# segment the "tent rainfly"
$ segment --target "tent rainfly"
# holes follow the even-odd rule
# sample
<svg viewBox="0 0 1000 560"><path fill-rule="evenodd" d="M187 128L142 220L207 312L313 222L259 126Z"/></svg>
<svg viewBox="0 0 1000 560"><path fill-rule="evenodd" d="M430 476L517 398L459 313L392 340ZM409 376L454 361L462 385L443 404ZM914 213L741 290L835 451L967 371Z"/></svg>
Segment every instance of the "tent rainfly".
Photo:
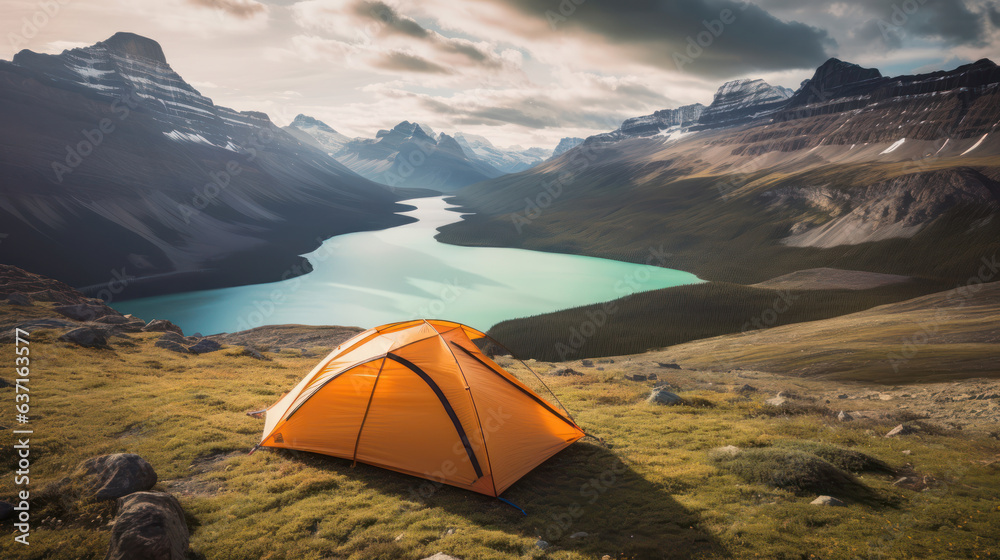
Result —
<svg viewBox="0 0 1000 560"><path fill-rule="evenodd" d="M480 351L473 341L486 338L485 334L462 324L439 320L415 320L381 326L364 332L340 345L266 412L264 434L259 446L300 450L337 456L497 497L535 467L585 435L580 426Z"/></svg>

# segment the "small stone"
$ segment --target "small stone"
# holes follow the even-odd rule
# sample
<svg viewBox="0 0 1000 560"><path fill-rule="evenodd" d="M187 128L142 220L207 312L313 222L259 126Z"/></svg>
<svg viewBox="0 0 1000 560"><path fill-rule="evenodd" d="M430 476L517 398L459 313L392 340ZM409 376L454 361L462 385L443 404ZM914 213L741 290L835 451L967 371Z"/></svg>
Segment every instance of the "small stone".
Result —
<svg viewBox="0 0 1000 560"><path fill-rule="evenodd" d="M99 304L87 304L65 305L55 307L54 311L68 318L78 321L93 321L99 318L109 315L118 315L118 312L101 303Z"/></svg>
<svg viewBox="0 0 1000 560"><path fill-rule="evenodd" d="M242 355L251 357L255 359L265 361L270 360L262 354L253 347L249 345L244 347Z"/></svg>
<svg viewBox="0 0 1000 560"><path fill-rule="evenodd" d="M589 536L589 533L581 531L582 532L577 532L569 536L571 537L568 538L574 539L585 538Z"/></svg>
<svg viewBox="0 0 1000 560"><path fill-rule="evenodd" d="M887 433L884 437L892 437L913 434L919 432L915 427L905 424L900 424Z"/></svg>
<svg viewBox="0 0 1000 560"><path fill-rule="evenodd" d="M162 348L171 351L185 354L189 353L188 349L180 344L176 342L168 340L157 340L154 344L155 347Z"/></svg>
<svg viewBox="0 0 1000 560"><path fill-rule="evenodd" d="M541 549L545 549L549 547L550 546L548 542L543 540L539 540L535 543L536 547L537 547Z"/></svg>
<svg viewBox="0 0 1000 560"><path fill-rule="evenodd" d="M183 336L183 332L181 328L166 320L154 319L147 324L142 329L143 332L173 332Z"/></svg>
<svg viewBox="0 0 1000 560"><path fill-rule="evenodd" d="M908 449L907 450L903 450L901 453L904 455L908 456L911 455L912 451Z"/></svg>
<svg viewBox="0 0 1000 560"><path fill-rule="evenodd" d="M839 399L848 399L849 397L849 395L845 394L841 394L836 397Z"/></svg>
<svg viewBox="0 0 1000 560"><path fill-rule="evenodd" d="M645 381L647 380L647 376L642 374L631 374L633 375L626 374L625 377L626 380L635 381Z"/></svg>
<svg viewBox="0 0 1000 560"><path fill-rule="evenodd" d="M658 379L658 377L656 373L650 373L648 374L647 375L647 380L654 381Z"/></svg>
<svg viewBox="0 0 1000 560"><path fill-rule="evenodd" d="M581 365L585 367L592 367L593 365L593 361L588 359L585 359L581 361Z"/></svg>
<svg viewBox="0 0 1000 560"><path fill-rule="evenodd" d="M829 496L819 496L809 504L814 505L837 507L844 507L846 504L842 501L836 498Z"/></svg>
<svg viewBox="0 0 1000 560"><path fill-rule="evenodd" d="M647 402L665 405L678 405L683 403L683 399L674 393L662 388L658 388L653 390L647 400Z"/></svg>
<svg viewBox="0 0 1000 560"><path fill-rule="evenodd" d="M740 393L747 393L756 392L757 388L749 384L745 384L735 389L735 392Z"/></svg>
<svg viewBox="0 0 1000 560"><path fill-rule="evenodd" d="M853 416L845 411L841 410L837 415L837 419L842 422L849 421L853 420Z"/></svg>
<svg viewBox="0 0 1000 560"><path fill-rule="evenodd" d="M659 367L663 368L672 369L681 369L681 366L675 362L667 363L657 362L659 366Z"/></svg>
<svg viewBox="0 0 1000 560"><path fill-rule="evenodd" d="M426 557L421 560L461 560L461 559L445 554L442 552L438 552L432 556Z"/></svg>

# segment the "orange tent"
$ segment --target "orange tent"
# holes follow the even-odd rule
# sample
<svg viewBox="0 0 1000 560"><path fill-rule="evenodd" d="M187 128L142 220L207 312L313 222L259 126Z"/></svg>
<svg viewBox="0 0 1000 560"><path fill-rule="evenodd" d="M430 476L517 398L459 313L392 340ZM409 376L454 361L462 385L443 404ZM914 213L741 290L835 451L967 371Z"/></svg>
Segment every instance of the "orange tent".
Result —
<svg viewBox="0 0 1000 560"><path fill-rule="evenodd" d="M301 450L342 457L490 495L496 497L526 473L586 434L576 423L480 351L473 340L486 338L486 334L459 323L437 320L416 320L372 328L345 342L320 362L296 387L267 409L261 446Z"/></svg>

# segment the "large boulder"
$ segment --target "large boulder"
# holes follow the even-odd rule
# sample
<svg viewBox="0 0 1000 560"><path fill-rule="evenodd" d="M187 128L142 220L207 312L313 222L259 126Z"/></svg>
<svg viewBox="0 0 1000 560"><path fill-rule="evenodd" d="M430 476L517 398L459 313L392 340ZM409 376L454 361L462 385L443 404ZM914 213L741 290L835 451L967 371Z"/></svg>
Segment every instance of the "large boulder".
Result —
<svg viewBox="0 0 1000 560"><path fill-rule="evenodd" d="M102 304L92 304L82 303L73 305L63 305L55 307L54 311L68 318L78 321L88 322L93 321L106 316L117 316L121 314L106 305Z"/></svg>
<svg viewBox="0 0 1000 560"><path fill-rule="evenodd" d="M78 327L67 332L60 336L60 340L73 343L85 347L97 347L102 348L107 347L108 340L106 334L101 330L89 327Z"/></svg>
<svg viewBox="0 0 1000 560"><path fill-rule="evenodd" d="M658 388L653 390L647 400L647 402L663 405L677 405L683 403L683 399L674 393L662 388Z"/></svg>
<svg viewBox="0 0 1000 560"><path fill-rule="evenodd" d="M170 340L159 339L154 344L155 347L161 348L175 352L184 354L189 353L188 348L177 342Z"/></svg>
<svg viewBox="0 0 1000 560"><path fill-rule="evenodd" d="M150 489L157 483L157 476L152 466L138 455L120 453L115 454L93 457L82 462L77 468L75 476L81 479L85 490L92 498L99 500L111 500Z"/></svg>
<svg viewBox="0 0 1000 560"><path fill-rule="evenodd" d="M154 319L141 329L144 332L173 332L183 336L183 332L181 328L166 320Z"/></svg>
<svg viewBox="0 0 1000 560"><path fill-rule="evenodd" d="M7 296L7 301L9 304L23 306L34 306L30 297L22 293L18 292L14 292Z"/></svg>
<svg viewBox="0 0 1000 560"><path fill-rule="evenodd" d="M119 499L117 506L119 512L112 529L109 549L104 560L185 560L189 546L189 532L185 522L183 509L176 498L169 494L153 492L138 492Z"/></svg>
<svg viewBox="0 0 1000 560"><path fill-rule="evenodd" d="M221 345L216 341L209 339L203 339L188 348L191 353L198 354L208 353L217 351L221 349Z"/></svg>

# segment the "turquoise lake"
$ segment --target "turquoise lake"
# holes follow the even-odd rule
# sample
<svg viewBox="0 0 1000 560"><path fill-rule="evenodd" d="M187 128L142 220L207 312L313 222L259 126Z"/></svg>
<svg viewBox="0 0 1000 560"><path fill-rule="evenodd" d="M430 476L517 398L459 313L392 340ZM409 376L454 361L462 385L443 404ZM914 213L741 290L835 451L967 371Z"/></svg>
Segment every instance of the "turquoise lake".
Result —
<svg viewBox="0 0 1000 560"><path fill-rule="evenodd" d="M309 274L280 282L190 292L115 302L115 309L146 319L168 319L183 328L185 334L231 332L265 325L289 323L369 327L416 318L439 318L461 322L484 331L497 322L610 300L641 291L701 282L694 274L665 268L597 258L504 248L463 247L436 242L436 228L462 219L441 197L407 200L403 203L417 208L404 214L418 218L417 222L380 231L351 233L326 240L316 251L305 255L315 269ZM648 262L662 262L664 257L651 247Z"/></svg>

